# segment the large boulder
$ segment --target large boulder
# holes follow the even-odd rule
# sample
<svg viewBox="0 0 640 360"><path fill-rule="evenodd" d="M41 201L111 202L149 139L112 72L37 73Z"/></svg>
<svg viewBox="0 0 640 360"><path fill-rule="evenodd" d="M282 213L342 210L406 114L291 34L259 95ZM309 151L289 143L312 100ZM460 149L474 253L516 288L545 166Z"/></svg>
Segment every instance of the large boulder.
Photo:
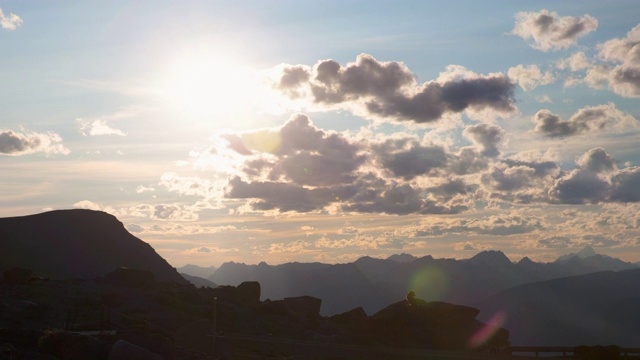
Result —
<svg viewBox="0 0 640 360"><path fill-rule="evenodd" d="M260 283L256 281L246 281L237 286L235 290L235 300L240 303L247 305L256 305L260 302L260 298L261 290Z"/></svg>
<svg viewBox="0 0 640 360"><path fill-rule="evenodd" d="M362 307L358 307L343 313L334 315L329 318L329 321L333 322L338 324L345 325L352 328L365 328L368 324L369 318L368 316Z"/></svg>
<svg viewBox="0 0 640 360"><path fill-rule="evenodd" d="M456 350L474 349L488 347L499 347L508 344L508 331L502 328L485 324L475 319L479 312L476 308L440 302L414 302L412 305L409 301L405 300L390 305L372 316L371 321L374 330L386 340L390 346L404 346Z"/></svg>
<svg viewBox="0 0 640 360"><path fill-rule="evenodd" d="M292 314L302 319L314 319L319 317L319 315L321 304L321 299L309 296L300 296L298 297L292 297L284 298L284 303L288 311Z"/></svg>

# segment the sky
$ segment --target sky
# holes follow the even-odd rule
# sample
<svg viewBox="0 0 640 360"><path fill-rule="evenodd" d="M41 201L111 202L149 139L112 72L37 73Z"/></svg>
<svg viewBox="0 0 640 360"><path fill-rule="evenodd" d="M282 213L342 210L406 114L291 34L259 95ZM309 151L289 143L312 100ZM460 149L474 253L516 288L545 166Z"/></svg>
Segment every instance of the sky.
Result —
<svg viewBox="0 0 640 360"><path fill-rule="evenodd" d="M635 1L220 1L89 1L0 0L0 217L21 216L56 209L82 208L105 211L116 216L132 234L147 242L172 265L220 265L225 262L260 263L312 262L345 263L366 256L382 258L401 253L463 259L485 250L501 250L514 262L524 257L546 262L589 246L602 254L640 263L640 8Z"/></svg>

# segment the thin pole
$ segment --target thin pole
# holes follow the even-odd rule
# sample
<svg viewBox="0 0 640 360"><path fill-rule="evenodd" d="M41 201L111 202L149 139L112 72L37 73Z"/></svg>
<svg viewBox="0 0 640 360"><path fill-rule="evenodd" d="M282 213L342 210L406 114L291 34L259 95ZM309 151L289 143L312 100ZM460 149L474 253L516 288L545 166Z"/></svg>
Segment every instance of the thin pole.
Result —
<svg viewBox="0 0 640 360"><path fill-rule="evenodd" d="M217 297L214 297L213 302L213 306L212 325L212 329L213 333L212 336L212 340L214 352L215 353L217 349L216 348L217 325L217 301L218 301Z"/></svg>

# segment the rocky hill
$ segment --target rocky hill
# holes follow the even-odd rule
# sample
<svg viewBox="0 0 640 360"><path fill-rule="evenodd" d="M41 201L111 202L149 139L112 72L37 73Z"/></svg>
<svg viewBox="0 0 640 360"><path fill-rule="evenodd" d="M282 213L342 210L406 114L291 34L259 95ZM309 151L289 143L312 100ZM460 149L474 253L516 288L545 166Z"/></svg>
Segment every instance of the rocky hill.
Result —
<svg viewBox="0 0 640 360"><path fill-rule="evenodd" d="M154 275L156 280L181 283L188 282L148 244L129 233L118 219L112 215L98 211L75 209L52 211L28 216L0 218L0 272L17 267L32 270L34 276L56 279L90 279L102 276L120 267L128 267L151 271Z"/></svg>

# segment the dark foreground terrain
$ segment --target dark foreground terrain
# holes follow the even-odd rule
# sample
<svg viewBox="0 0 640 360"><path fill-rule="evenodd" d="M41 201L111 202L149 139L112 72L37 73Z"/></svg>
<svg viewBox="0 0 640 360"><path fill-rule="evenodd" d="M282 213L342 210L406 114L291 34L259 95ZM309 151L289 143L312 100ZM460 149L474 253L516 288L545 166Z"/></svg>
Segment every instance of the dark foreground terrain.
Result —
<svg viewBox="0 0 640 360"><path fill-rule="evenodd" d="M426 351L445 359L452 351L470 358L487 356L507 348L509 335L506 330L490 326L475 319L479 311L473 308L445 303L402 299L369 317L361 307L329 318L318 315L322 299L305 296L275 300L260 301L260 283L247 281L236 287L200 288L190 285L155 281L153 274L144 270L119 269L95 280L49 280L27 276L29 271L9 271L0 285L0 359L202 359L225 358L368 358L423 358Z"/></svg>

